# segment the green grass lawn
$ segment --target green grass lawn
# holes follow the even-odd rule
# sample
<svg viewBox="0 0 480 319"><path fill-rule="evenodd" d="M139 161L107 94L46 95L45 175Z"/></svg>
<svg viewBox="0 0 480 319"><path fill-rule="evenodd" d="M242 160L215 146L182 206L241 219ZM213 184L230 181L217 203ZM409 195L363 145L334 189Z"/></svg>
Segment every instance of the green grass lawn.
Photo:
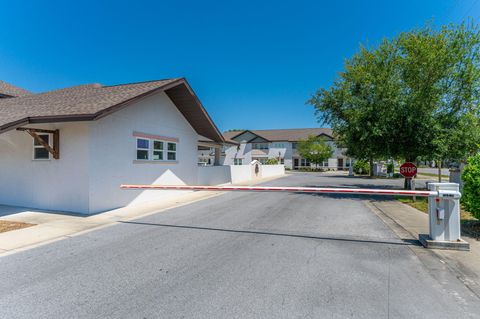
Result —
<svg viewBox="0 0 480 319"><path fill-rule="evenodd" d="M428 213L428 198L422 197L418 197L415 201L410 197L400 196L396 196L396 199L401 202L406 204L419 210L425 213Z"/></svg>

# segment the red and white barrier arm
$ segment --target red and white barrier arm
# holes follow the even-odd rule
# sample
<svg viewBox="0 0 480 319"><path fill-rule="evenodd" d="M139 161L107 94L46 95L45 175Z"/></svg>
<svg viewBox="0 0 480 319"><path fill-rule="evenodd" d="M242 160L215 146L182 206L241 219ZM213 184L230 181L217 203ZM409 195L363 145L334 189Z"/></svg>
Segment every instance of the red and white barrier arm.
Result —
<svg viewBox="0 0 480 319"><path fill-rule="evenodd" d="M424 191L402 190L371 189L349 188L333 188L311 187L274 187L266 186L268 187L258 186L202 186L180 185L140 185L124 184L120 186L123 189L134 189L157 190L184 190L207 191L242 191L275 192L290 192L313 193L349 194L385 195L414 196L426 197L433 196L439 196L438 191Z"/></svg>

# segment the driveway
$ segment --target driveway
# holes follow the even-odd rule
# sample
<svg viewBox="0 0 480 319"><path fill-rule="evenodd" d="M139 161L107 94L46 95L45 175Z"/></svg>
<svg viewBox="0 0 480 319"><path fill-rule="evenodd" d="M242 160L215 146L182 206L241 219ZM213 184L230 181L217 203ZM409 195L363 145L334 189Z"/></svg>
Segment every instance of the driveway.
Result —
<svg viewBox="0 0 480 319"><path fill-rule="evenodd" d="M98 230L26 251L0 258L0 273L3 279L0 288L0 302L1 316L7 318L347 318L479 318L480 300L451 273L440 269L434 275L424 264L429 258L420 260L411 248L418 243L398 238L365 204L366 197L273 193L228 193L219 196L129 222ZM400 187L402 181L359 179L329 174L297 173L267 184L278 186Z"/></svg>

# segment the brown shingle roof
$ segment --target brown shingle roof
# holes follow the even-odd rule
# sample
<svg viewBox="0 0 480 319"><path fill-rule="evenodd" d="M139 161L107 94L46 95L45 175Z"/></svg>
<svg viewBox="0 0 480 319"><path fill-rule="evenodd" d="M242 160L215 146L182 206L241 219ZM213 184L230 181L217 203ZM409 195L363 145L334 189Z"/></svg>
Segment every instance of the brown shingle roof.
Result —
<svg viewBox="0 0 480 319"><path fill-rule="evenodd" d="M6 82L0 80L0 95L5 95L11 97L18 97L32 95L32 93L26 90L19 87L17 87Z"/></svg>
<svg viewBox="0 0 480 319"><path fill-rule="evenodd" d="M247 130L267 140L272 141L288 141L293 142L308 138L311 134L317 136L323 134L333 138L333 134L332 129L328 128L302 128L298 129L283 129L261 130ZM226 140L230 140L246 131L231 131L227 132L224 132L223 135Z"/></svg>
<svg viewBox="0 0 480 319"><path fill-rule="evenodd" d="M28 123L39 123L65 121L94 120L109 114L114 111L119 109L130 102L154 92L161 90L167 94L191 124L197 133L217 141L224 141L222 136L191 89L185 79L181 78L170 79L128 84L109 86L103 86L99 84L92 84L82 85L21 97L0 99L0 133Z"/></svg>

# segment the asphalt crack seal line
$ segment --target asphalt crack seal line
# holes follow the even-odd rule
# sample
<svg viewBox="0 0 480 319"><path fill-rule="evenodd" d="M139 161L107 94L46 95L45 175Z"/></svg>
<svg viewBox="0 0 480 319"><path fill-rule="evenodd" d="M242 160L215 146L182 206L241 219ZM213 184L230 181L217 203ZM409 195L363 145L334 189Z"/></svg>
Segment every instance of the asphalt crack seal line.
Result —
<svg viewBox="0 0 480 319"><path fill-rule="evenodd" d="M429 274L438 282L443 285L442 281L434 275L440 270L447 271L461 282L476 298L480 299L480 288L478 284L458 268L445 261L446 258L440 255L434 250L425 248L422 246L409 245L409 247L427 269ZM368 208L384 222L396 235L402 239L417 239L414 234L409 231L402 226L375 204L374 200L365 200L363 204ZM452 294L456 294L456 292L452 292Z"/></svg>

